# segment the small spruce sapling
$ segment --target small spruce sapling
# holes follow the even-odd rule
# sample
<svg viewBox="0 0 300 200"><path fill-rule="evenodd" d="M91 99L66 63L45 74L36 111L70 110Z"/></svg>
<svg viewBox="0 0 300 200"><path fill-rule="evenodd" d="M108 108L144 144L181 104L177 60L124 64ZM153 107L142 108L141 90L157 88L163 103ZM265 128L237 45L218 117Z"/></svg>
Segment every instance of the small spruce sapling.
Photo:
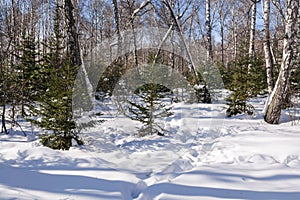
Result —
<svg viewBox="0 0 300 200"><path fill-rule="evenodd" d="M170 110L173 108L169 105L173 102L172 101L173 92L165 86L159 84L149 83L137 88L134 92L135 96L134 100L128 101L129 105L129 115L127 115L130 119L138 121L142 123L143 125L138 132L139 136L143 136L156 134L161 136L165 135L164 133L166 130L160 125L158 120L173 115L173 114Z"/></svg>
<svg viewBox="0 0 300 200"><path fill-rule="evenodd" d="M246 113L250 115L254 114L253 113L253 106L248 103L247 104L247 100L250 96L248 90L249 92L248 79L249 75L242 67L237 69L236 69L233 75L232 76L232 82L230 86L230 90L233 92L226 98L227 102L228 108L226 112L227 116L231 117L238 114Z"/></svg>

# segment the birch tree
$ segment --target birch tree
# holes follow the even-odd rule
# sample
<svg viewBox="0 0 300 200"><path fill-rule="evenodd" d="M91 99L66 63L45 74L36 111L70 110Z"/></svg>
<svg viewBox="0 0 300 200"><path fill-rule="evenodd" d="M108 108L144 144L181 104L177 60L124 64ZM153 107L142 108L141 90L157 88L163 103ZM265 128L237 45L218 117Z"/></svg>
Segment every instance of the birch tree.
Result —
<svg viewBox="0 0 300 200"><path fill-rule="evenodd" d="M207 55L207 59L213 59L212 46L212 35L211 18L211 0L206 0L206 9L205 20L206 36L206 41Z"/></svg>
<svg viewBox="0 0 300 200"><path fill-rule="evenodd" d="M264 24L264 28L263 35L264 33L263 40L263 44L265 60L265 66L266 68L267 80L268 89L269 95L272 91L274 86L273 67L274 69L271 49L270 34L270 0L264 0L263 5L263 14Z"/></svg>
<svg viewBox="0 0 300 200"><path fill-rule="evenodd" d="M297 36L297 27L296 29L299 7L299 0L286 0L286 9L285 28L284 43L283 50L282 61L278 78L276 82L275 87L273 91L270 96L268 103L267 101L267 106L265 116L265 122L272 124L278 124L279 122L282 107L286 100L287 99L290 85L291 70L293 66L293 60L296 55L294 55L294 50L296 42Z"/></svg>
<svg viewBox="0 0 300 200"><path fill-rule="evenodd" d="M118 56L120 52L120 50L121 37L120 32L120 26L119 11L117 0L113 0L114 14L114 18L116 25L116 33L118 37Z"/></svg>
<svg viewBox="0 0 300 200"><path fill-rule="evenodd" d="M219 8L218 12L219 24L220 31L221 43L221 63L224 68L225 64L225 57L224 52L225 50L224 46L225 42L224 43L225 36L225 32L226 20L230 10L229 9L228 4L229 6L228 2L223 1L219 1Z"/></svg>
<svg viewBox="0 0 300 200"><path fill-rule="evenodd" d="M255 43L256 20L257 3L256 0L250 0L252 1L251 10L251 17L250 34L249 45L249 49L248 54L249 52L249 58L250 64L248 66L248 72L251 69L252 65L252 63L251 63L253 60L255 55L255 51L254 47Z"/></svg>

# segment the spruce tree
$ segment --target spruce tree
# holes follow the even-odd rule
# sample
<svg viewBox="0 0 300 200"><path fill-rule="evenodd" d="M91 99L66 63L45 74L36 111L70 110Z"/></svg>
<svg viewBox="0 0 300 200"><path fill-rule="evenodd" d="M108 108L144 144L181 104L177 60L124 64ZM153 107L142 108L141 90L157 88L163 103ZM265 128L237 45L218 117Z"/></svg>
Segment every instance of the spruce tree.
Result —
<svg viewBox="0 0 300 200"><path fill-rule="evenodd" d="M153 83L148 83L138 88L134 91L135 97L133 100L129 101L129 116L132 120L136 120L142 123L144 125L139 129L138 134L140 136L151 135L155 134L163 136L166 130L163 128L158 120L172 115L173 114L170 110L172 109L171 105L172 91L166 87L162 85Z"/></svg>
<svg viewBox="0 0 300 200"><path fill-rule="evenodd" d="M41 80L42 73L41 66L37 60L38 56L38 52L36 48L37 44L35 41L33 30L31 33L26 33L25 29L22 36L22 40L20 48L21 55L19 59L20 61L16 67L18 71L17 75L17 79L19 83L18 88L17 86L15 95L14 99L18 102L16 103L21 106L21 114L23 117L27 117L26 108L31 106L37 99L39 95L43 92L45 88L41 88L42 83Z"/></svg>
<svg viewBox="0 0 300 200"><path fill-rule="evenodd" d="M42 144L51 148L56 149L68 150L72 145L72 138L80 145L84 143L79 138L75 122L73 118L72 107L72 95L74 82L79 66L73 65L71 60L71 56L64 44L64 39L60 25L60 16L61 18L58 5L55 12L54 27L54 35L49 39L50 43L48 46L49 52L44 57L42 71L43 76L41 77L43 81L42 87L46 89L40 96L38 99L38 105L32 108L34 114L40 118L33 121L46 131L51 133L43 135L41 140Z"/></svg>
<svg viewBox="0 0 300 200"><path fill-rule="evenodd" d="M228 89L231 91L231 94L226 98L228 107L226 112L228 117L243 113L248 113L246 114L252 115L253 113L253 107L251 104L247 103L248 98L252 97L251 96L250 91L250 81L249 83L250 77L250 73L248 73L248 66L250 62L249 63L248 57L243 57L245 58L240 58L237 63L235 63L233 67L227 75L228 77L229 83L226 84Z"/></svg>

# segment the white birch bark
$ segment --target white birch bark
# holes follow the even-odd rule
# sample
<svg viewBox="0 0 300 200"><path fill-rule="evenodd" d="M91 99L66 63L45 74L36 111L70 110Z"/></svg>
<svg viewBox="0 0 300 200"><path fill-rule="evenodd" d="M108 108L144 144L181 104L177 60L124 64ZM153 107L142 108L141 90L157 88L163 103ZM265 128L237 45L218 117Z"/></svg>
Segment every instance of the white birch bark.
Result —
<svg viewBox="0 0 300 200"><path fill-rule="evenodd" d="M207 46L206 44L207 52L207 59L210 60L208 59L213 59L212 46L212 35L211 18L211 11L210 13L211 2L210 0L206 0L206 19L205 23L206 31L206 40Z"/></svg>
<svg viewBox="0 0 300 200"><path fill-rule="evenodd" d="M232 2L231 14L232 16L232 32L233 48L233 61L236 61L237 55L237 29L236 31L237 27L236 18L236 13L235 11L236 7L234 2Z"/></svg>
<svg viewBox="0 0 300 200"><path fill-rule="evenodd" d="M291 73L292 65L293 67L294 51L295 42L297 35L297 29L296 27L298 14L299 4L299 0L287 0L286 5L286 11L285 32L284 43L282 61L280 70L278 78L276 82L275 87L269 99L266 111L265 118L265 122L272 124L278 124L280 119L281 112L282 106L285 102L288 96L289 84Z"/></svg>
<svg viewBox="0 0 300 200"><path fill-rule="evenodd" d="M273 69L274 68L272 56L270 38L270 0L265 0L263 3L263 13L264 25L263 48L264 46L265 64L266 67L267 81L269 95L272 91L274 86L274 82Z"/></svg>
<svg viewBox="0 0 300 200"><path fill-rule="evenodd" d="M256 12L257 8L256 1L253 1L251 8L251 17L250 34L249 45L249 49L248 54L249 52L249 58L250 64L248 66L248 70L249 72L252 66L252 62L254 58L255 51L254 47L255 41L255 35L256 19Z"/></svg>
<svg viewBox="0 0 300 200"><path fill-rule="evenodd" d="M118 4L117 0L113 0L114 14L114 18L116 25L116 31L118 38L118 55L120 55L120 47L121 41L120 26L119 13Z"/></svg>

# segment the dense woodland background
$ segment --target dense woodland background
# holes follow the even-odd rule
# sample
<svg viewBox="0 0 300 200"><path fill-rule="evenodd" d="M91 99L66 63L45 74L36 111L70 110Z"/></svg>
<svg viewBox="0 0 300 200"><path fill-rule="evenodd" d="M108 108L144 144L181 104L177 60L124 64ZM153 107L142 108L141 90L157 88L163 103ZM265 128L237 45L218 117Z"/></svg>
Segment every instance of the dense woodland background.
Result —
<svg viewBox="0 0 300 200"><path fill-rule="evenodd" d="M300 91L299 84L300 72L299 68L300 20L300 4L298 0L227 0L221 1L211 0L59 0L0 0L0 79L1 133L9 133L7 125L18 125L18 117L21 116L47 130L51 130L53 134L43 137L42 142L47 146L59 149L68 149L73 138L81 145L76 125L72 118L72 91L76 74L82 63L82 59L89 55L102 41L115 35L119 36L123 30L135 30L145 27L158 27L177 31L188 40L200 46L205 47L207 59L211 59L219 67L226 88L233 92L228 98L228 117L244 111L249 114L253 113L253 107L247 103L247 99L260 95L269 96L266 106L265 118L266 122L273 124L279 123L280 113L282 108L297 106ZM134 67L142 63L144 58L151 59L151 52L136 49L132 53L112 62L112 69L108 77L120 77L128 66ZM160 52L161 61L173 67L188 65L191 60L183 61L171 52ZM111 82L106 87L105 91L112 89L115 82ZM206 103L210 101L204 98L202 102Z"/></svg>

